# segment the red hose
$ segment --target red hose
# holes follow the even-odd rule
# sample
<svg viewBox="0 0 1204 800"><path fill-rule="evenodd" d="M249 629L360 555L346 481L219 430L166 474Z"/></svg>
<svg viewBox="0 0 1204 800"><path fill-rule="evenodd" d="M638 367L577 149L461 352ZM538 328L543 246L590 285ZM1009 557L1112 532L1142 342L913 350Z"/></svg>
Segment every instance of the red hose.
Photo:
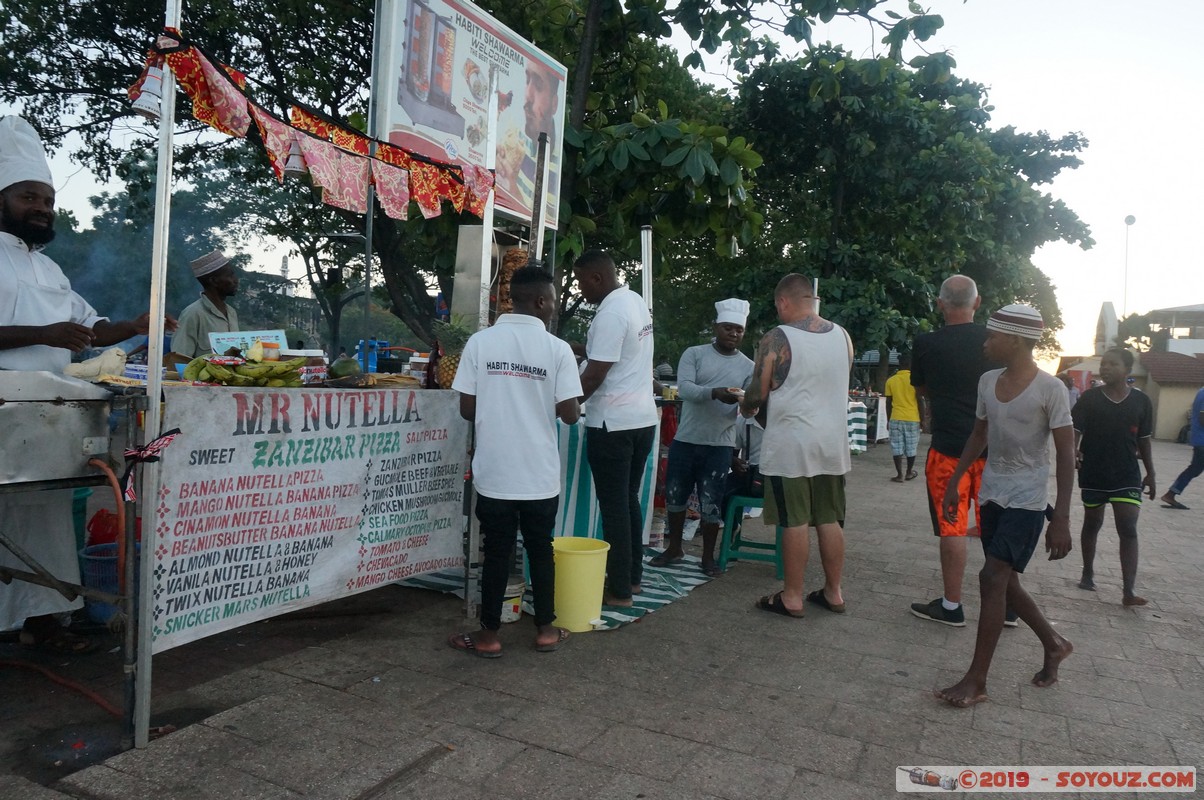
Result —
<svg viewBox="0 0 1204 800"><path fill-rule="evenodd" d="M93 458L88 461L88 465L98 468L105 474L109 486L113 489L116 501L116 528L118 594L123 597L127 595L126 576L126 528L124 495L117 476L105 461L97 458Z"/></svg>
<svg viewBox="0 0 1204 800"><path fill-rule="evenodd" d="M27 662L21 661L0 660L0 667L11 667L28 669L40 673L48 679L81 694L94 702L111 715L119 718L123 716L122 711L96 692L79 683L67 679L41 666Z"/></svg>

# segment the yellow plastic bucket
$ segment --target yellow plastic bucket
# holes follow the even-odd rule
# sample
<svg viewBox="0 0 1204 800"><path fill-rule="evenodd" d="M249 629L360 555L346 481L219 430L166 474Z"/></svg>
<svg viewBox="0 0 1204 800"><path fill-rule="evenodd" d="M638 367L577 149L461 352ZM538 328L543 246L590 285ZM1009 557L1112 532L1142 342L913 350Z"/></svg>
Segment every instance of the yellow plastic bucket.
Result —
<svg viewBox="0 0 1204 800"><path fill-rule="evenodd" d="M606 567L606 558L610 545L605 541L583 537L555 537L553 541L555 568L555 584L554 599L557 624L572 632L584 632L593 630L593 623L601 618L601 613Z"/></svg>

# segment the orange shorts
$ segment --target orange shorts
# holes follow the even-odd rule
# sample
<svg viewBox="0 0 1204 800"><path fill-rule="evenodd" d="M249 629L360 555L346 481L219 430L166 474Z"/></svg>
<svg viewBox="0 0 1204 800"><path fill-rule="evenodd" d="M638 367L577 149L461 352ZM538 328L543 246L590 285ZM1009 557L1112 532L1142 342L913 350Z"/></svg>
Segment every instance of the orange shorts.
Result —
<svg viewBox="0 0 1204 800"><path fill-rule="evenodd" d="M945 520L941 507L947 486L960 459L930 449L927 455L925 470L930 512L934 534L938 536L968 536L967 526L971 500L974 500L975 528L981 529L981 510L978 506L977 500L980 489L985 459L975 460L962 478L958 485L959 502L956 522L950 523Z"/></svg>

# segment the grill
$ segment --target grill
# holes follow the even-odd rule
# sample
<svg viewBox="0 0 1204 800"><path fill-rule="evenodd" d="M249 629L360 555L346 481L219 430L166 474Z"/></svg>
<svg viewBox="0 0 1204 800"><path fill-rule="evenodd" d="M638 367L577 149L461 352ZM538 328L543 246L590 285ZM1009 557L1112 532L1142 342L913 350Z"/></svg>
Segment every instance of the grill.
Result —
<svg viewBox="0 0 1204 800"><path fill-rule="evenodd" d="M0 485L97 476L97 471L86 464L90 458L108 454L110 441L109 417L112 406L112 395L106 390L88 383L47 372L0 371Z"/></svg>

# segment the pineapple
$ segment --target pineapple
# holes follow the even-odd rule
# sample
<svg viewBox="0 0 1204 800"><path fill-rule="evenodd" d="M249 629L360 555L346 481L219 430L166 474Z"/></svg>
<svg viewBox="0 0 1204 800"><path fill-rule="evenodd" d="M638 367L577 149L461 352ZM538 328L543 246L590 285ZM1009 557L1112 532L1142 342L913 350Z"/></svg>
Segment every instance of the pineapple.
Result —
<svg viewBox="0 0 1204 800"><path fill-rule="evenodd" d="M436 367L436 377L439 388L451 389L462 353L467 341L473 332L465 323L463 317L454 317L450 322L436 321L434 330L437 340L440 357Z"/></svg>

